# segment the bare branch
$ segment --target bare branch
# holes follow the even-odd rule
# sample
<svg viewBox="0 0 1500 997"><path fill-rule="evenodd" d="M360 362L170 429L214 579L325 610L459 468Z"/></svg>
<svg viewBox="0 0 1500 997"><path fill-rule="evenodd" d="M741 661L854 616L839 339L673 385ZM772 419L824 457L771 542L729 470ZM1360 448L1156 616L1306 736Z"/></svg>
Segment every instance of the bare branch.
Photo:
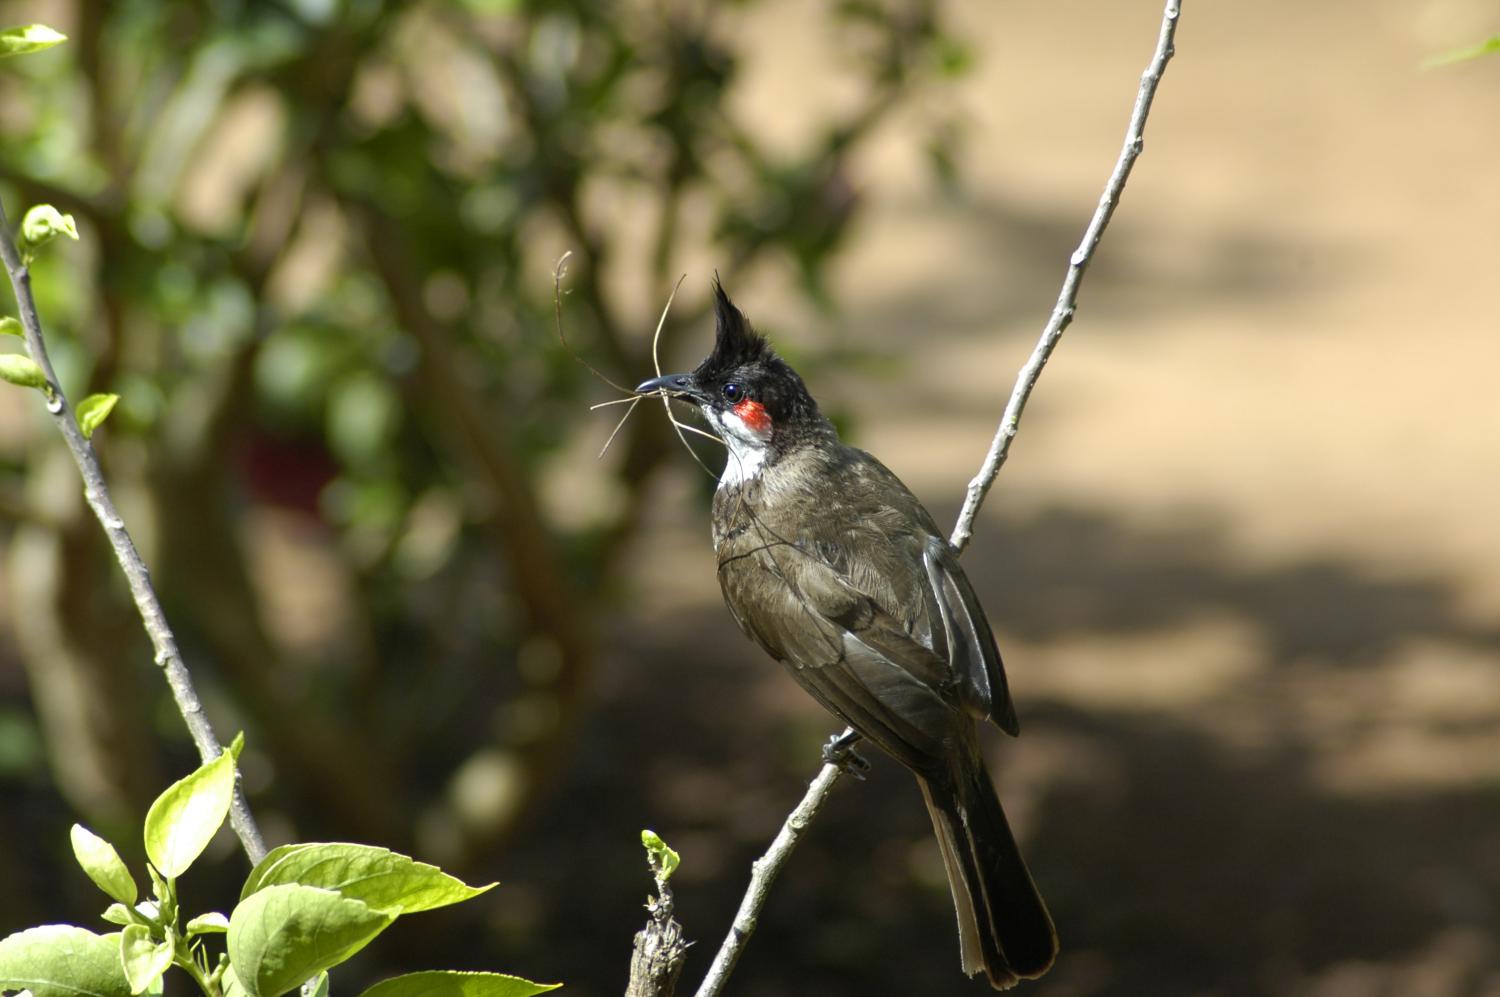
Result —
<svg viewBox="0 0 1500 997"><path fill-rule="evenodd" d="M626 993L626 997L673 997L689 943L683 939L681 926L671 915L670 905L663 907L663 900L648 904L649 919L645 927L635 935Z"/></svg>
<svg viewBox="0 0 1500 997"><path fill-rule="evenodd" d="M1143 75L1120 155L1078 248L1072 254L1059 297L1033 353L1018 374L1013 391L979 473L969 482L965 500L949 543L960 553L972 539L973 522L1008 453L1009 447L1018 430L1020 418L1043 367L1074 316L1080 283L1119 201L1130 172L1143 147L1144 128L1161 77L1174 51L1174 38L1180 11L1180 0L1167 0L1155 52Z"/></svg>
<svg viewBox="0 0 1500 997"><path fill-rule="evenodd" d="M966 499L950 542L960 554L971 538L974 519L1008 452L1022 412L1041 371L1074 314L1080 282L1115 209L1135 161L1142 149L1145 123L1164 69L1174 52L1173 42L1180 11L1180 0L1167 0L1156 48L1141 81L1122 150L1081 243L1073 255L1055 308L1030 359L1021 371L996 435L977 476L969 484ZM754 863L751 880L734 922L696 996L713 997L720 993L757 922L769 889L807 825L817 813L843 770L838 764L828 763L823 767L764 855Z"/></svg>
<svg viewBox="0 0 1500 997"><path fill-rule="evenodd" d="M223 751L207 718L143 562L113 502L91 443L81 432L49 359L31 287L29 269L21 258L3 209L0 205L0 256L14 289L28 353L44 372L49 387L47 408L61 432L83 480L85 498L101 524L127 580L134 601L154 650L156 663L162 667L177 706L204 762L215 758ZM237 781L229 820L253 865L267 854L263 839Z"/></svg>
<svg viewBox="0 0 1500 997"><path fill-rule="evenodd" d="M825 764L809 787L803 798L789 815L765 854L753 863L751 880L729 931L695 997L715 997L721 992L746 944L755 930L770 889L807 826L820 809L844 769L838 764L830 762Z"/></svg>

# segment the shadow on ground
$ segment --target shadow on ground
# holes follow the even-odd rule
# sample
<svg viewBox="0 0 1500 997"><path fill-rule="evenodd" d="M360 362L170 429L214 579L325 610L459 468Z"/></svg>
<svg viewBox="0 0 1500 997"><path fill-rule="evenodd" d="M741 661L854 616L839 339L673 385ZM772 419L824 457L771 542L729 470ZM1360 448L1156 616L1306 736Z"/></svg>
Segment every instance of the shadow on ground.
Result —
<svg viewBox="0 0 1500 997"><path fill-rule="evenodd" d="M1055 690L1038 698L1019 681L1024 738L992 741L994 765L1064 939L1064 955L1035 994L1480 994L1500 987L1500 785L1485 778L1348 793L1319 776L1322 747L1304 701L1310 670L1357 687L1365 669L1400 654L1411 638L1493 655L1500 635L1466 622L1441 578L1370 578L1356 565L1325 559L1266 571L1235 567L1211 525L1142 533L1098 511L1053 510L984 530L965 560L1002 628L1037 649L1084 633L1123 639L1169 631L1201 612L1231 613L1263 636L1261 661L1202 707L1100 709ZM649 885L636 839L640 827L653 826L683 850L678 909L695 946L683 982L695 987L734 911L749 866L816 767L816 742L833 728L713 605L675 616L647 635L623 620L589 734L544 818L506 859L484 944L496 961L539 978L565 979L574 995L621 992L629 944ZM842 784L787 870L735 980L735 994L976 994L988 991L960 975L952 920L921 802L907 775L882 758L867 782ZM1242 701L1289 722L1249 745L1219 734L1211 718Z"/></svg>
<svg viewBox="0 0 1500 997"><path fill-rule="evenodd" d="M1022 716L1022 739L990 738L993 772L1064 941L1057 969L1024 992L1040 995L1305 995L1311 997L1500 995L1500 668L1500 629L1476 623L1461 610L1458 587L1439 576L1381 573L1330 556L1268 566L1242 564L1213 518L1186 516L1171 527L1142 527L1098 509L1052 507L986 522L964 560L1002 638ZM648 536L651 558L682 556L684 576L704 579L702 599L616 618L582 735L547 804L491 867L453 870L471 881L502 880L501 888L471 904L402 921L340 974L339 989L353 994L378 977L421 968L498 969L564 982L574 997L622 993L631 943L650 884L637 834L653 827L683 852L676 897L692 948L682 992L695 988L734 913L750 867L817 768L819 742L837 727L736 630L717 599L707 541L661 545ZM737 995L980 994L987 988L960 975L953 919L930 829L911 778L877 757L868 781L840 784L780 881L730 990ZM100 902L80 875L24 884L22 891L91 924ZM36 846L0 827L16 855Z"/></svg>
<svg viewBox="0 0 1500 997"><path fill-rule="evenodd" d="M920 287L898 282L886 285L864 280L850 302L846 325L857 329L861 345L912 350L915 330L941 329L945 340L995 335L997 330L1013 330L1026 339L1034 338L1054 302L1068 260L1082 235L1089 205L1031 204L990 193L966 198L949 219L948 249L939 260L909 260L906 271L920 275ZM1156 230L1137 217L1113 229L1090 266L1081 308L1110 317L1116 333L1168 322L1180 313L1197 314L1206 309L1253 316L1256 308L1270 304L1280 308L1307 297L1328 298L1353 281L1369 279L1386 268L1377 250L1345 240L1321 242L1305 233L1294 239L1267 229L1228 225L1201 236ZM914 197L889 208L894 224L917 229L944 211L926 197ZM1176 248L1165 260L1159 249L1165 244ZM1269 322L1260 328L1273 333L1279 326Z"/></svg>

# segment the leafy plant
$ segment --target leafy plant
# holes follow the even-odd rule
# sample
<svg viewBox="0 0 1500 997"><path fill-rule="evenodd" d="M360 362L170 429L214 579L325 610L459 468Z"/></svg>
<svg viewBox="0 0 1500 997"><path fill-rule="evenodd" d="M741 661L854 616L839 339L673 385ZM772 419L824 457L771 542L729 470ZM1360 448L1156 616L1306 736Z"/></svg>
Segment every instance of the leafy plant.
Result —
<svg viewBox="0 0 1500 997"><path fill-rule="evenodd" d="M241 710L269 773L255 808L321 837L361 837L411 849L415 812L453 830L445 865L472 869L556 782L592 682L596 615L621 597L624 555L675 444L660 420L634 419L596 475L606 502L565 512L553 501L581 443L595 451L601 427L586 407L597 391L553 336L552 263L565 247L576 253L566 323L579 349L622 383L636 384L654 352L642 326L688 260L715 259L727 281L786 267L811 304L831 309L828 268L858 231L860 150L890 116L968 65L965 48L943 30L936 0L850 0L827 9L840 30L830 56L865 85L857 107L830 107L801 142L772 141L734 106L733 93L754 57L739 26L747 4L639 6L606 1L197 5L140 1L79 5L67 49L4 63L0 99L18 105L0 150L0 196L40 206L17 227L53 358L46 377L28 358L0 353L0 374L42 391L56 414L65 388L83 434L114 418L100 454L110 479L158 524L150 573L195 654L216 662L219 693ZM100 586L111 545L88 531L89 506L57 497L72 481L45 474L27 435L51 430L38 419L0 439L0 545L14 528L48 541L9 590L39 591L41 578L94 598L37 600L47 625L32 627L19 650L33 682L79 690L79 696L36 696L13 711L39 748L23 758L38 793L58 794L92 826L105 828L148 803L154 760L137 723L160 692L121 588ZM289 513L322 527L309 545L342 609L302 636L267 625L284 617L258 564ZM699 271L661 332L664 361L697 349L706 307L707 269ZM128 947L139 975L151 976L166 937L132 921ZM25 891L6 899L13 925L54 918L58 897ZM0 54L40 51L63 36L34 26L0 34ZM932 102L934 164L944 164L957 117ZM459 808L464 778L489 778L498 806ZM208 913L181 922L216 947L232 918ZM473 994L485 980L422 977L412 985ZM83 841L119 891L128 879L93 840ZM160 841L165 863L183 862L191 840ZM82 967L99 945L65 931ZM194 877L228 891L220 870L198 865ZM257 152L224 157L236 135ZM0 337L22 331L16 320L0 318ZM0 880L20 860L0 855ZM15 806L18 822L44 808Z"/></svg>
<svg viewBox="0 0 1500 997"><path fill-rule="evenodd" d="M66 36L45 25L34 24L25 26L11 28L0 31L0 57L34 53L50 48L66 40Z"/></svg>
<svg viewBox="0 0 1500 997"><path fill-rule="evenodd" d="M66 923L34 927L0 939L0 992L27 990L36 997L127 997L162 994L164 976L173 966L184 971L207 997L277 997L310 982L312 995L327 995L327 971L360 951L400 916L469 900L496 885L472 887L434 867L383 848L349 843L303 843L278 847L252 870L231 913L212 911L183 919L177 884L218 832L228 813L242 737L228 749L164 791L149 808L143 829L152 899L139 900L139 885L112 844L77 823L71 829L73 852L84 873L112 900L101 919L122 929L104 934ZM403 975L374 984L363 997L529 997L558 987L498 973L431 971Z"/></svg>
<svg viewBox="0 0 1500 997"><path fill-rule="evenodd" d="M564 248L575 252L565 319L579 351L620 383L636 384L650 369L649 319L690 260L695 268L661 334L663 363L680 362L702 345L709 259L730 283L785 271L815 307L831 307L830 270L865 211L856 161L883 124L970 61L930 0L868 0L830 5L832 68L862 83L857 107L830 106L797 144L774 141L735 108L734 93L757 59L740 28L750 4L640 6L595 0L451 4L81 4L65 47L5 63L0 98L27 110L6 120L0 191L17 201L53 205L20 225L26 251L52 235L32 274L59 373L71 397L120 395L110 424L109 475L161 524L151 573L173 617L220 674L271 770L262 808L285 819L410 849L412 812L438 812L457 833L452 863L475 864L548 789L591 688L596 648L591 620L621 597L625 554L676 442L658 420L634 418L574 502L556 502L579 452L597 453L605 427L588 407L599 391L553 336L552 265ZM96 823L140 806L129 789L150 784L147 748L119 749L129 708L71 720L61 697L36 711L39 729L84 731L51 774L67 803ZM307 639L285 640L272 586L253 568L267 509L316 523L327 541L311 551L338 581L341 609ZM135 681L81 600L61 600L46 633L76 635L66 655L27 646L26 662L50 661L51 680L86 689ZM62 537L75 536L88 509L36 498L21 426L0 444L0 492L18 495L17 522ZM454 772L492 755L517 774L491 817L458 812L443 782L411 773ZM62 586L90 587L109 552L95 543L54 565ZM957 112L925 101L935 151L953 136ZM308 677L293 723L282 673ZM115 704L161 694L132 686L109 694ZM231 138L250 142L256 155L222 157ZM31 46L55 35L31 30L14 43Z"/></svg>

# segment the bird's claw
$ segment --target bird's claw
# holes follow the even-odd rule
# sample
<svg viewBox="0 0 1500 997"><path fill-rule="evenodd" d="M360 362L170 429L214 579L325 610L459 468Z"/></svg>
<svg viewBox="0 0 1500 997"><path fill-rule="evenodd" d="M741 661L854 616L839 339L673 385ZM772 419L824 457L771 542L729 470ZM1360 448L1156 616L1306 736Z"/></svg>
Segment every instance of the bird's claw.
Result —
<svg viewBox="0 0 1500 997"><path fill-rule="evenodd" d="M832 737L823 747L822 756L825 763L835 765L844 772L862 781L870 768L870 763L854 750L854 746L860 739L860 735L852 730L847 730Z"/></svg>

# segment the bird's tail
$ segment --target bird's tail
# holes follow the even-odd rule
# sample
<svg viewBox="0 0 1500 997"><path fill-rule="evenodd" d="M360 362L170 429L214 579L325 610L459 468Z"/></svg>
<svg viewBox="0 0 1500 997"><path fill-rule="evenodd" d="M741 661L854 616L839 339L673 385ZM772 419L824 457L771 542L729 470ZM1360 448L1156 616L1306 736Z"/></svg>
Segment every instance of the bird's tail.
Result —
<svg viewBox="0 0 1500 997"><path fill-rule="evenodd" d="M963 970L971 976L983 969L994 989L1007 989L1021 978L1038 978L1051 967L1059 947L1052 920L1025 865L977 748L958 751L948 779L918 779L934 824L957 913Z"/></svg>

